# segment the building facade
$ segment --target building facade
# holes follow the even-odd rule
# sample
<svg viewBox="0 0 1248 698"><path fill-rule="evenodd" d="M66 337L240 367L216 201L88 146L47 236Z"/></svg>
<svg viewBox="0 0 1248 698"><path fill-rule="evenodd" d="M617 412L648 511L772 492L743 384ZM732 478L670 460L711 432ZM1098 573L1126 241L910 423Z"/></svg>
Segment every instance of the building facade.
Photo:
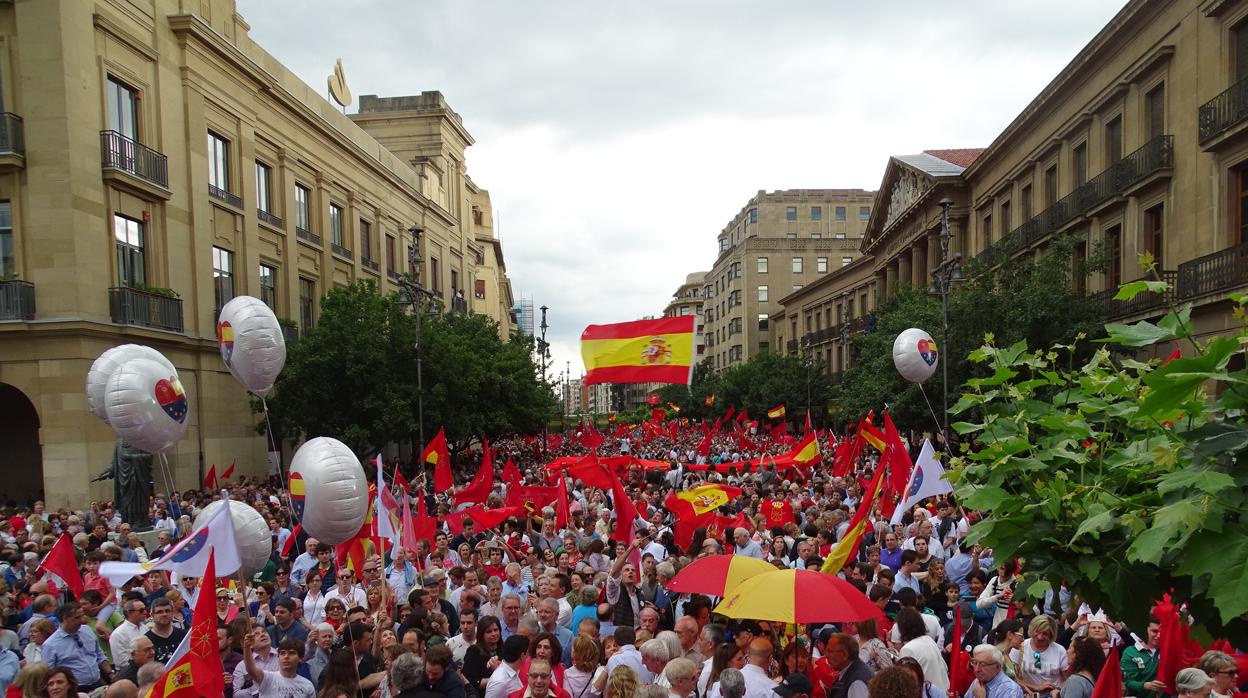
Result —
<svg viewBox="0 0 1248 698"><path fill-rule="evenodd" d="M438 92L393 99L362 97L359 114L347 117L253 42L232 0L126 2L122 0L45 0L0 4L0 71L5 109L0 161L0 247L6 251L0 284L0 413L18 416L0 428L11 478L4 495L18 501L45 493L50 507L111 498L111 483L87 483L109 464L116 435L88 411L84 390L86 372L100 352L122 343L141 343L160 350L176 366L190 402L188 434L167 454L169 467L154 473L159 490L193 488L211 463L236 462L238 474L264 474L267 452L245 394L221 361L214 335L218 309L236 294L258 296L280 317L291 341L316 324L320 299L327 290L362 278L374 281L382 292L394 291L406 265L412 226L422 227L423 281L452 311L468 311L467 292L482 278L502 308L505 270L471 214L476 188L467 180L463 154L473 139Z"/></svg>
<svg viewBox="0 0 1248 698"><path fill-rule="evenodd" d="M663 313L665 317L675 317L692 315L696 317L694 343L694 363L704 360L705 352L704 291L707 272L695 272L687 275L685 281L677 290L668 304Z"/></svg>
<svg viewBox="0 0 1248 698"><path fill-rule="evenodd" d="M759 191L718 235L718 256L704 283L705 355L716 371L741 363L758 353L771 350L770 317L780 310L779 299L820 279L840 267L847 266L858 257L862 234L872 211L874 192L857 189Z"/></svg>
<svg viewBox="0 0 1248 698"><path fill-rule="evenodd" d="M518 331L526 336L532 337L535 336L535 323L534 316L535 310L532 298L526 297L521 297L515 304L512 310L513 314L516 319L516 327Z"/></svg>

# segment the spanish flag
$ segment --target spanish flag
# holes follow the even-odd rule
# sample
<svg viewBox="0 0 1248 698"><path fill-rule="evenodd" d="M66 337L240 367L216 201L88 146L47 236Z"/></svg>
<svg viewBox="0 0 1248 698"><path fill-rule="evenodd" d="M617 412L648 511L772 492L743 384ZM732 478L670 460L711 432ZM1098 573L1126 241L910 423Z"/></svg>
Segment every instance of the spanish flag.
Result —
<svg viewBox="0 0 1248 698"><path fill-rule="evenodd" d="M812 433L805 436L794 448L787 456L790 459L798 465L809 465L821 461L821 454L819 450L815 435Z"/></svg>
<svg viewBox="0 0 1248 698"><path fill-rule="evenodd" d="M823 573L836 575L846 564L855 558L863 535L871 523L868 516L879 496L886 468L879 466L867 490L854 515L849 522L849 526L844 536L830 551L821 569Z"/></svg>
<svg viewBox="0 0 1248 698"><path fill-rule="evenodd" d="M768 419L778 419L784 417L786 413L784 405L780 405L774 408L773 408L767 412Z"/></svg>
<svg viewBox="0 0 1248 698"><path fill-rule="evenodd" d="M886 444L885 435L876 428L868 421L865 420L859 424L858 433L861 439L865 441L882 453L886 450Z"/></svg>
<svg viewBox="0 0 1248 698"><path fill-rule="evenodd" d="M737 487L719 484L705 484L689 490L670 494L664 504L665 508L676 514L678 518L687 518L691 516L699 516L717 509L742 494L742 490Z"/></svg>
<svg viewBox="0 0 1248 698"><path fill-rule="evenodd" d="M443 492L450 489L454 484L444 427L439 429L438 433L428 445L422 454L423 461L434 465L434 475L435 487L438 492Z"/></svg>
<svg viewBox="0 0 1248 698"><path fill-rule="evenodd" d="M709 394L704 400L704 405L708 407L712 406L715 401L715 396Z"/></svg>
<svg viewBox="0 0 1248 698"><path fill-rule="evenodd" d="M588 385L606 382L617 383L639 383L654 382L689 385L692 379L694 335L696 317L691 315L604 325L590 325L583 332L581 338L581 351L586 371L583 381Z"/></svg>

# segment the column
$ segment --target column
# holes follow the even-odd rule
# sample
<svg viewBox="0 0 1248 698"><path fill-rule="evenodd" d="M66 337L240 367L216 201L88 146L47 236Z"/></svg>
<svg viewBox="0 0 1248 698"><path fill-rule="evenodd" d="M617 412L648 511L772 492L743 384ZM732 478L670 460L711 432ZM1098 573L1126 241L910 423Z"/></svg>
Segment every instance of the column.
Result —
<svg viewBox="0 0 1248 698"><path fill-rule="evenodd" d="M896 261L889 261L885 268L885 272L883 292L879 300L882 302L888 298L896 291L897 285L897 265Z"/></svg>
<svg viewBox="0 0 1248 698"><path fill-rule="evenodd" d="M927 260L926 247L923 241L919 240L911 249L912 267L912 283L917 288L925 288L928 286L927 269Z"/></svg>
<svg viewBox="0 0 1248 698"><path fill-rule="evenodd" d="M912 268L911 259L909 251L902 251L898 256L896 261L897 265L897 280L898 286L912 284Z"/></svg>

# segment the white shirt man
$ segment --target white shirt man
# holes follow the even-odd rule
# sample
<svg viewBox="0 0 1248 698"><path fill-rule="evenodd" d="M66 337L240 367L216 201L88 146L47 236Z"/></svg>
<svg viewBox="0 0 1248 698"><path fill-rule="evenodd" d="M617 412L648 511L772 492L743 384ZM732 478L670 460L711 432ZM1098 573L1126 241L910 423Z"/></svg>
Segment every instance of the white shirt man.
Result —
<svg viewBox="0 0 1248 698"><path fill-rule="evenodd" d="M124 621L109 634L109 643L111 654L115 661L115 666L124 666L129 662L134 638L145 634L146 629L141 626L146 609L142 601L133 600L124 602L123 607Z"/></svg>
<svg viewBox="0 0 1248 698"><path fill-rule="evenodd" d="M515 662L503 662L498 665L489 678L483 698L506 698L513 692L524 687L518 674L523 658L522 657Z"/></svg>
<svg viewBox="0 0 1248 698"><path fill-rule="evenodd" d="M325 595L326 601L336 598L342 600L348 610L357 606L367 607L367 596L364 590L357 586L351 586L353 575L348 569L340 567L337 571L337 585Z"/></svg>

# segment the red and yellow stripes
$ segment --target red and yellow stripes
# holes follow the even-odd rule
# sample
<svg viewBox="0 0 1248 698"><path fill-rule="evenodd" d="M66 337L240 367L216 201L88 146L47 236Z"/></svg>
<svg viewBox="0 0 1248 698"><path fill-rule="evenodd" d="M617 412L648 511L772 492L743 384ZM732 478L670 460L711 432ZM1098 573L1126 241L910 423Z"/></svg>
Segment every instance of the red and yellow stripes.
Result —
<svg viewBox="0 0 1248 698"><path fill-rule="evenodd" d="M601 325L590 325L583 332L581 338L581 351L586 370L585 383L592 384L605 382L620 383L657 382L664 383L689 384L692 376L694 345L695 316L683 316Z"/></svg>

